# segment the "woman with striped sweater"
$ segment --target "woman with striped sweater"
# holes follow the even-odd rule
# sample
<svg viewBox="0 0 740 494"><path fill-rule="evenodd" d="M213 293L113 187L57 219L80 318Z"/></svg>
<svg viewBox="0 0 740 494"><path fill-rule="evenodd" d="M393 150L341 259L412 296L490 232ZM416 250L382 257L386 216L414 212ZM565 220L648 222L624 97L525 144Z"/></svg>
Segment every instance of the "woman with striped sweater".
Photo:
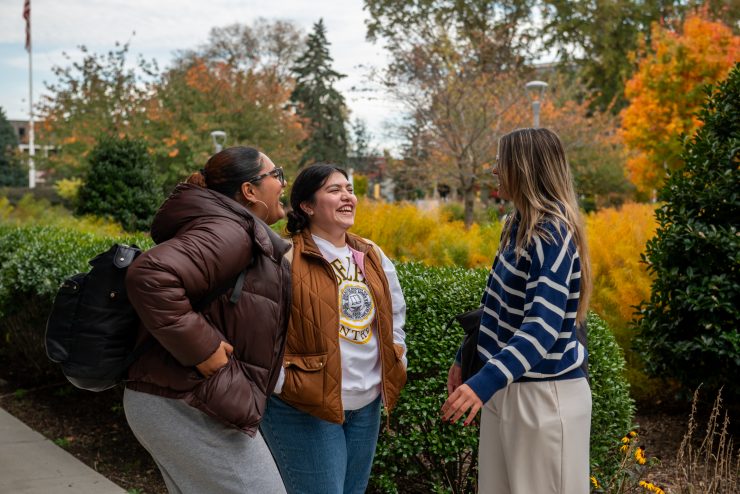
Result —
<svg viewBox="0 0 740 494"><path fill-rule="evenodd" d="M584 230L578 208L571 174L561 141L553 131L541 128L516 130L502 137L499 144L498 160L493 172L500 180L499 195L512 202L516 210L507 221L482 300L483 308L478 345L478 356L486 363L479 372L462 383L459 355L448 374L448 398L442 408L443 420L454 422L463 417L467 426L482 408L479 454L479 493L578 494L588 492L591 393L581 365L587 357L586 348L576 339L576 326L585 320L591 288L589 263Z"/></svg>

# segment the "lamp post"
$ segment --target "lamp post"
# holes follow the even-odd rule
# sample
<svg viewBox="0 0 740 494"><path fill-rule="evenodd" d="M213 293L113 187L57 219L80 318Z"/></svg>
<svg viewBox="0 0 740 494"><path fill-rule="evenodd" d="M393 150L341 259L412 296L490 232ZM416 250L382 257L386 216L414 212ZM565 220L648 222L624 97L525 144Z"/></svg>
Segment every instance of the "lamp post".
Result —
<svg viewBox="0 0 740 494"><path fill-rule="evenodd" d="M219 130L215 130L210 133L214 148L214 153L217 153L221 151L226 141L227 134L223 131Z"/></svg>
<svg viewBox="0 0 740 494"><path fill-rule="evenodd" d="M541 81L531 81L526 84L525 87L529 96L532 101L533 115L533 127L538 129L539 125L540 108L541 101L544 96L545 89L548 87L548 83Z"/></svg>

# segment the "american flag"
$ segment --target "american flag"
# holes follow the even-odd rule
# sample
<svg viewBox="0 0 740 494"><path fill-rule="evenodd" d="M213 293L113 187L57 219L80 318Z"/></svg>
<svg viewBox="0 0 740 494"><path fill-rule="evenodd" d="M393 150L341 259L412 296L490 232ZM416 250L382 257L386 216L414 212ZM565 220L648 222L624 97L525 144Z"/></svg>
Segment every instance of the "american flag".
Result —
<svg viewBox="0 0 740 494"><path fill-rule="evenodd" d="M26 22L26 36L25 49L30 52L31 46L31 13L30 0L25 0L24 3L23 13L23 17Z"/></svg>

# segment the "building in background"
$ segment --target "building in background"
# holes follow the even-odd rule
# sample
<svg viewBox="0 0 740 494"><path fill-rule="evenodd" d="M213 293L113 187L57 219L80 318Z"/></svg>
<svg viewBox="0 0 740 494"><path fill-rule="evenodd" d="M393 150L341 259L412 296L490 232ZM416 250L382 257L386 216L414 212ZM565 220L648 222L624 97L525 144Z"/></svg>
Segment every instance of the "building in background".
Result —
<svg viewBox="0 0 740 494"><path fill-rule="evenodd" d="M28 155L29 149L28 138L29 122L26 120L8 120L15 131L19 143L18 147L24 157ZM54 154L58 151L55 146L41 144L37 140L34 145L36 156L43 156L44 158L48 158L50 154ZM45 176L47 171L36 169L36 182L42 184L46 182ZM37 128L42 122L37 122L35 124Z"/></svg>

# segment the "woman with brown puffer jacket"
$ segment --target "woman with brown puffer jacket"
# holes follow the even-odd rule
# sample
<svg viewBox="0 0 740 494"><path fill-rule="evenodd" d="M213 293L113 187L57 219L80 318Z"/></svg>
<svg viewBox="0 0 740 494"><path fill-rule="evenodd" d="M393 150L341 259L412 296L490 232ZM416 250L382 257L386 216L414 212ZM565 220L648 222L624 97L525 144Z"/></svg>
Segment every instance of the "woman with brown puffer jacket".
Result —
<svg viewBox="0 0 740 494"><path fill-rule="evenodd" d="M286 185L283 173L267 156L252 148L234 146L213 155L203 170L192 175L185 184L179 184L157 213L152 226L152 237L158 245L140 255L127 271L127 292L141 319L140 339L155 338L156 344L131 366L124 398L124 407L128 423L139 441L155 459L170 493L274 493L285 492L279 473L258 429L267 401L277 381L282 362L290 299L290 267L284 255L290 246L267 226L286 216L279 199Z"/></svg>

